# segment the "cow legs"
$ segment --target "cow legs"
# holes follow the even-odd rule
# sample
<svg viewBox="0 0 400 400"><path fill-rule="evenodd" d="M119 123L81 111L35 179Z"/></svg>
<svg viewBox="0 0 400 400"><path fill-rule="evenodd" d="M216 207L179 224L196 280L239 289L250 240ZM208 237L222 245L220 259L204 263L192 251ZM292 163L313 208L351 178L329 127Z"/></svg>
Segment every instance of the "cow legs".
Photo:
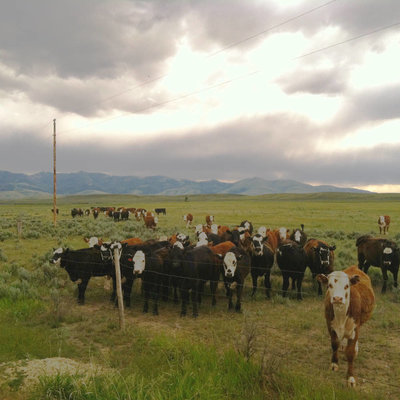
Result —
<svg viewBox="0 0 400 400"><path fill-rule="evenodd" d="M393 272L394 286L395 287L397 288L398 286L398 269L397 269Z"/></svg>
<svg viewBox="0 0 400 400"><path fill-rule="evenodd" d="M383 283L382 289L381 292L382 294L386 293L387 285L388 278L387 269L386 267L382 267Z"/></svg>
<svg viewBox="0 0 400 400"><path fill-rule="evenodd" d="M302 283L303 277L297 277L296 281L297 291L297 300L302 300L302 292L301 294Z"/></svg>
<svg viewBox="0 0 400 400"><path fill-rule="evenodd" d="M237 296L237 300L235 308L236 313L237 312L241 312L241 297L243 289L243 285L239 283L238 282L236 290Z"/></svg>
<svg viewBox="0 0 400 400"><path fill-rule="evenodd" d="M126 307L130 307L131 303L130 305L131 292L133 284L133 279L127 279L122 286L123 296L123 300Z"/></svg>
<svg viewBox="0 0 400 400"><path fill-rule="evenodd" d="M148 282L143 282L144 297L143 312L143 313L147 313L148 311L149 299L150 295L149 284Z"/></svg>
<svg viewBox="0 0 400 400"><path fill-rule="evenodd" d="M198 303L201 304L202 300L202 296L204 292L204 289L205 281L200 281L198 285Z"/></svg>
<svg viewBox="0 0 400 400"><path fill-rule="evenodd" d="M197 289L192 289L191 298L192 301L193 315L194 318L198 317L198 305L197 303L199 294Z"/></svg>
<svg viewBox="0 0 400 400"><path fill-rule="evenodd" d="M153 292L152 290L154 304L153 305L153 315L159 315L158 308L158 304L160 289L160 284L158 283L156 283L152 285L153 287Z"/></svg>
<svg viewBox="0 0 400 400"><path fill-rule="evenodd" d="M256 273L252 273L252 281L253 287L252 291L251 296L254 296L256 292L257 288L257 279L258 277Z"/></svg>
<svg viewBox="0 0 400 400"><path fill-rule="evenodd" d="M347 376L347 382L348 386L353 387L355 387L356 383L354 376L353 367L353 363L358 351L358 329L357 327L354 339L348 339L348 340L345 352L348 363Z"/></svg>
<svg viewBox="0 0 400 400"><path fill-rule="evenodd" d="M270 299L271 284L270 277L270 270L268 270L265 275L264 278L264 282L266 298Z"/></svg>
<svg viewBox="0 0 400 400"><path fill-rule="evenodd" d="M112 278L112 281L113 287L110 299L111 302L115 302L116 300L116 279L114 275Z"/></svg>
<svg viewBox="0 0 400 400"><path fill-rule="evenodd" d="M229 310L233 308L232 295L232 289L229 287L227 287L227 294L226 292L228 299L228 308Z"/></svg>
<svg viewBox="0 0 400 400"><path fill-rule="evenodd" d="M282 294L283 297L285 297L287 296L287 292L289 285L289 276L285 276L287 275L283 276Z"/></svg>
<svg viewBox="0 0 400 400"><path fill-rule="evenodd" d="M85 300L85 292L90 278L83 278L81 282L78 285L78 303L82 305L84 304Z"/></svg>
<svg viewBox="0 0 400 400"><path fill-rule="evenodd" d="M331 369L332 371L336 371L339 369L338 364L338 355L339 341L336 332L332 330L330 330L331 342L332 353L331 362Z"/></svg>
<svg viewBox="0 0 400 400"><path fill-rule="evenodd" d="M189 297L189 292L187 288L181 288L181 297L182 301L181 312L181 316L186 316L187 312L187 304Z"/></svg>
<svg viewBox="0 0 400 400"><path fill-rule="evenodd" d="M216 304L216 293L218 282L219 281L211 280L210 283L210 288L212 296L212 306L215 306Z"/></svg>

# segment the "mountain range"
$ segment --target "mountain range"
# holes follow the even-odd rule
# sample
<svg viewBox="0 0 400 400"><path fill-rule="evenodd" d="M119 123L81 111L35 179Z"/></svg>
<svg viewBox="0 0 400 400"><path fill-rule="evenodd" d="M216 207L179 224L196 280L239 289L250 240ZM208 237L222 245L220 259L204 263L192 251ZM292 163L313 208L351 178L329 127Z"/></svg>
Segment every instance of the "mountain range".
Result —
<svg viewBox="0 0 400 400"><path fill-rule="evenodd" d="M218 194L231 194L254 195L284 193L348 192L355 193L366 193L367 191L351 188L344 188L327 185L320 185L316 186L303 183L293 180L266 180L262 178L249 178L230 183L215 180L201 181L195 181L183 179L174 179L163 176L138 177L134 176L115 176L102 173L91 173L82 171L75 173L57 173L57 195L115 194L158 195ZM53 173L43 172L32 174L14 173L6 171L0 171L0 198L7 199L30 197L49 197L53 192Z"/></svg>

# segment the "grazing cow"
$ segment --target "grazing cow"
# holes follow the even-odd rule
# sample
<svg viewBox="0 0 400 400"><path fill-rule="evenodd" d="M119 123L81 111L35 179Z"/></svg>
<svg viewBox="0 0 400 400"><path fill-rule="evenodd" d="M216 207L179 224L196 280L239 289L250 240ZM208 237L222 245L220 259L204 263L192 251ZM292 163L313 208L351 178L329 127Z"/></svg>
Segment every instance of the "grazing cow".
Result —
<svg viewBox="0 0 400 400"><path fill-rule="evenodd" d="M209 228L214 222L214 216L212 215L207 215L206 218L206 224Z"/></svg>
<svg viewBox="0 0 400 400"><path fill-rule="evenodd" d="M130 212L126 209L124 209L119 212L120 214L120 218L121 220L125 220L125 221L129 219L129 216Z"/></svg>
<svg viewBox="0 0 400 400"><path fill-rule="evenodd" d="M380 228L380 233L381 235L383 230L383 234L386 234L389 230L390 220L390 216L385 215L383 216L379 216L378 220L379 230Z"/></svg>
<svg viewBox="0 0 400 400"><path fill-rule="evenodd" d="M245 220L241 222L239 226L242 227L252 235L253 233L253 226L251 222L247 220Z"/></svg>
<svg viewBox="0 0 400 400"><path fill-rule="evenodd" d="M364 235L357 239L356 243L358 256L358 265L360 269L367 273L370 265L382 268L383 282L382 293L386 292L388 277L387 271L392 271L394 282L394 287L398 286L399 256L399 249L396 243L390 240L381 238L374 238L369 235Z"/></svg>
<svg viewBox="0 0 400 400"><path fill-rule="evenodd" d="M307 235L304 231L304 224L301 224L301 229L295 228L297 229L293 229L293 230L289 238L289 239L294 241L298 243L303 246L306 244L307 240Z"/></svg>
<svg viewBox="0 0 400 400"><path fill-rule="evenodd" d="M187 312L187 304L189 300L189 291L191 291L191 296L193 311L193 317L198 317L198 305L201 301L201 294L204 288L204 284L209 280L212 298L212 304L216 304L216 299L215 297L220 270L215 266L214 254L208 246L202 246L191 249L184 250L184 255L181 267L181 280L180 284L182 303L181 312L181 316L185 316Z"/></svg>
<svg viewBox="0 0 400 400"><path fill-rule="evenodd" d="M257 283L258 277L264 276L264 284L266 291L266 297L270 299L270 288L271 290L270 274L274 261L274 252L272 248L268 243L264 243L264 239L261 234L257 234L252 237L251 270L252 281L253 285L252 296L256 293L257 287Z"/></svg>
<svg viewBox="0 0 400 400"><path fill-rule="evenodd" d="M85 217L86 216L89 216L90 214L90 209L86 209L84 212Z"/></svg>
<svg viewBox="0 0 400 400"><path fill-rule="evenodd" d="M161 214L166 215L166 208L155 208L155 212L157 215Z"/></svg>
<svg viewBox="0 0 400 400"><path fill-rule="evenodd" d="M83 216L84 213L82 209L80 208L73 208L71 211L71 215L74 219L77 216Z"/></svg>
<svg viewBox="0 0 400 400"><path fill-rule="evenodd" d="M233 247L227 252L223 258L223 278L227 296L228 298L228 309L232 309L233 305L232 298L234 286L236 286L236 293L237 299L235 307L235 312L241 312L241 297L245 280L250 271L251 265L251 259L247 252L242 249L237 247Z"/></svg>
<svg viewBox="0 0 400 400"><path fill-rule="evenodd" d="M100 238L94 237L86 238L86 237L82 239L87 243L88 243L90 249L91 248L95 246L95 245L100 246L103 244L103 240Z"/></svg>
<svg viewBox="0 0 400 400"><path fill-rule="evenodd" d="M192 225L193 219L193 215L189 213L184 215L183 216L183 221L187 222L186 223L186 228L187 228Z"/></svg>
<svg viewBox="0 0 400 400"><path fill-rule="evenodd" d="M327 274L331 273L334 269L334 250L336 249L336 245L330 246L325 242L320 240L314 239L309 239L304 246L304 248L306 255L306 265L311 269L313 280L317 274ZM318 280L318 295L322 295L322 290L320 282Z"/></svg>
<svg viewBox="0 0 400 400"><path fill-rule="evenodd" d="M59 262L61 268L64 268L67 272L72 282L76 282L78 286L78 304L84 304L85 300L85 292L89 281L91 277L102 276L115 276L112 261L108 258L104 258L102 253L99 247L94 247L77 250L73 250L60 248L54 250L51 262L55 264ZM111 300L115 300L115 292L113 292Z"/></svg>
<svg viewBox="0 0 400 400"><path fill-rule="evenodd" d="M156 227L158 222L158 218L150 215L147 215L144 217L145 227L149 229L153 229L153 231Z"/></svg>
<svg viewBox="0 0 400 400"><path fill-rule="evenodd" d="M286 297L289 284L289 278L292 278L292 289L296 283L297 289L297 299L302 301L302 296L301 289L306 267L306 255L302 246L295 242L288 239L280 244L277 250L277 263L282 273L283 280L282 291L283 297Z"/></svg>
<svg viewBox="0 0 400 400"><path fill-rule="evenodd" d="M99 214L100 210L99 208L94 208L93 207L92 212L94 219L97 219Z"/></svg>
<svg viewBox="0 0 400 400"><path fill-rule="evenodd" d="M353 369L353 363L358 351L358 341L360 330L360 326L370 319L375 305L375 298L373 289L369 277L356 266L352 266L342 271L334 271L327 276L321 274L317 276L318 281L327 285L327 290L325 300L325 317L329 334L331 338L332 355L331 360L331 368L334 372L338 370L338 350L341 343L345 346L345 353L348 364L347 373L347 385L353 388L356 384Z"/></svg>

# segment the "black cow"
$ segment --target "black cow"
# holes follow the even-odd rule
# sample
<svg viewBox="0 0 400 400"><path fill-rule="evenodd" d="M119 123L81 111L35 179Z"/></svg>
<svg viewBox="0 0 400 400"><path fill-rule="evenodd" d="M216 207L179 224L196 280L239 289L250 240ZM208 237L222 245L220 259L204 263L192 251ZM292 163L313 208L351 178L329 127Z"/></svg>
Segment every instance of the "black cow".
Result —
<svg viewBox="0 0 400 400"><path fill-rule="evenodd" d="M387 271L392 272L394 280L394 287L398 286L399 256L399 249L396 243L387 239L375 238L369 235L364 235L357 239L356 243L358 256L358 264L360 269L367 273L370 266L380 267L382 270L383 280L382 293L386 293L388 277Z"/></svg>
<svg viewBox="0 0 400 400"><path fill-rule="evenodd" d="M191 296L193 311L193 317L198 317L198 305L201 301L201 295L204 289L204 286L207 281L210 281L210 286L212 298L212 304L216 305L216 297L215 297L220 271L215 265L215 261L214 254L210 248L206 246L200 246L192 249L188 249L184 251L183 261L181 265L181 277L180 288L182 301L181 316L185 316L187 312L187 304L189 300L189 291L191 291Z"/></svg>
<svg viewBox="0 0 400 400"><path fill-rule="evenodd" d="M314 239L309 239L304 246L304 248L306 255L306 264L311 270L313 279L319 274L323 274L327 275L334 271L334 251L337 247L335 245L331 246L325 242L320 240ZM318 295L322 295L321 283L317 280L318 286Z"/></svg>
<svg viewBox="0 0 400 400"><path fill-rule="evenodd" d="M120 219L123 220L128 220L129 218L129 214L130 214L128 210L121 210L120 213Z"/></svg>
<svg viewBox="0 0 400 400"><path fill-rule="evenodd" d="M71 211L71 215L73 218L77 216L83 216L84 213L82 209L80 208L73 208Z"/></svg>
<svg viewBox="0 0 400 400"><path fill-rule="evenodd" d="M264 242L264 237L260 234L256 234L252 239L251 269L252 282L253 284L252 296L256 293L257 287L257 283L258 277L264 276L264 285L266 289L266 297L270 299L270 291L271 287L270 274L274 261L274 252L270 245Z"/></svg>
<svg viewBox="0 0 400 400"><path fill-rule="evenodd" d="M235 246L228 251L223 258L222 269L224 283L228 300L228 310L233 308L232 296L234 287L236 286L236 291L237 299L235 309L237 312L241 312L241 298L243 290L244 282L250 271L251 265L251 258L247 252L243 249Z"/></svg>
<svg viewBox="0 0 400 400"><path fill-rule="evenodd" d="M161 214L166 215L166 208L155 208L155 212L158 216L161 212Z"/></svg>
<svg viewBox="0 0 400 400"><path fill-rule="evenodd" d="M51 262L54 263L60 262L60 266L66 270L72 282L76 282L78 286L78 304L84 304L85 300L85 292L88 284L91 277L102 276L106 276L115 277L114 269L112 261L109 257L104 258L103 254L98 246L91 248L87 248L76 250L65 249L61 248L54 250ZM115 292L112 293L111 300L115 300Z"/></svg>
<svg viewBox="0 0 400 400"><path fill-rule="evenodd" d="M119 211L114 211L113 214L113 218L115 222L116 220L116 222L120 221L121 217L121 212Z"/></svg>
<svg viewBox="0 0 400 400"><path fill-rule="evenodd" d="M282 292L283 297L286 297L289 284L289 278L292 278L292 289L296 283L297 289L297 299L302 301L302 296L301 289L306 267L306 255L302 246L295 242L288 239L285 239L280 245L277 250L277 263L282 273L283 281Z"/></svg>

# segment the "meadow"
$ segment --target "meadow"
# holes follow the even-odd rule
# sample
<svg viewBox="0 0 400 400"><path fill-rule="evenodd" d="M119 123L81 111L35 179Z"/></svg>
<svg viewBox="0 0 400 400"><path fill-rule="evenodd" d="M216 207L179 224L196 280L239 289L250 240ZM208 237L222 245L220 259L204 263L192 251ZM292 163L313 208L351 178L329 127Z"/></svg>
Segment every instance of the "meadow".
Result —
<svg viewBox="0 0 400 400"><path fill-rule="evenodd" d="M282 281L278 268L274 265L272 277L273 298L266 301L260 280L256 297L251 298L251 278L246 279L241 313L228 311L223 284L219 284L217 305L212 308L208 285L197 318L180 317L180 306L169 302L160 302L159 315L143 314L140 282L135 282L131 308L125 310L126 330L119 330L118 310L109 301L110 292L104 288L104 278L92 278L87 289L85 306L76 303L76 288L63 269L48 263L53 249L64 245L73 249L87 247L82 237L97 236L109 241L140 236L143 240L185 231L194 240L194 229L186 229L181 215L188 212L194 214L194 223L204 223L206 214L214 214L217 224L233 226L248 218L255 226L298 228L303 222L307 235L336 245L335 269L342 269L357 262L355 241L362 233L379 236L378 215L389 214L392 220L388 237L400 244L400 195L333 194L244 196L224 195L192 195L175 197L105 196L80 196L60 198L57 204L60 210L56 226L53 225L52 202L43 200L5 201L0 205L0 399L9 399L257 399L367 399L400 398L400 290L393 287L393 276L389 273L388 293L381 295L382 275L378 268L371 267L369 272L376 294L376 306L372 319L361 328L359 355L355 361L356 389L346 388L346 364L342 355L338 372L329 371L331 350L323 312L323 299L317 296L315 283L307 270L303 288L303 301L297 301L294 295L283 299L280 292ZM142 221L129 220L117 223L101 214L96 221L92 216L72 219L70 212L72 207L90 208L90 206L118 206L147 208L166 207L167 215L159 215L159 227L153 232L145 229ZM39 360L60 360L60 367L55 374L38 367ZM80 368L68 369L61 365L79 361ZM35 369L36 380L32 380L30 366ZM19 221L23 231L16 231Z"/></svg>

